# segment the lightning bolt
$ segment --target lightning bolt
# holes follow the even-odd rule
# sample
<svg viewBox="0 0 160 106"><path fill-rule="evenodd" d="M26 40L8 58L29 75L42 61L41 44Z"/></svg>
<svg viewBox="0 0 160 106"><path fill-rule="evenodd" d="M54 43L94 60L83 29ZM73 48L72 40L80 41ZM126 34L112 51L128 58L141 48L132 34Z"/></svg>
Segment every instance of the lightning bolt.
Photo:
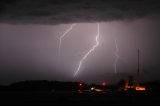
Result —
<svg viewBox="0 0 160 106"><path fill-rule="evenodd" d="M71 26L60 36L59 43L59 48L58 53L60 57L61 47L62 39L71 31L76 24L71 24Z"/></svg>
<svg viewBox="0 0 160 106"><path fill-rule="evenodd" d="M120 58L118 54L119 50L117 44L117 40L115 38L115 48L116 46L115 57L116 57L114 63L114 69L116 75L117 73L117 63L119 59Z"/></svg>
<svg viewBox="0 0 160 106"><path fill-rule="evenodd" d="M80 69L82 64L84 61L88 56L88 55L94 51L97 46L98 48L99 42L99 35L100 37L99 30L99 22L97 25L97 34L95 39L96 43L83 57L80 61L76 71L74 74L74 77L76 77Z"/></svg>

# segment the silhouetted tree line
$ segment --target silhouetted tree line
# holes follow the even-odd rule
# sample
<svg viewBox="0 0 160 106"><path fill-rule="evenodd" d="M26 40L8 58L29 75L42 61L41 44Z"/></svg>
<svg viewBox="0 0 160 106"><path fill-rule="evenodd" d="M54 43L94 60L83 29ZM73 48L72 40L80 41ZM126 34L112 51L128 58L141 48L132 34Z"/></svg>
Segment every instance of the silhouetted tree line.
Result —
<svg viewBox="0 0 160 106"><path fill-rule="evenodd" d="M12 84L8 86L0 86L0 90L9 90L13 91L11 90L18 91L49 91L53 90L57 91L64 90L62 91L67 90L75 90L79 89L77 87L77 82L66 82L52 81L48 81L44 80L42 81L24 81Z"/></svg>

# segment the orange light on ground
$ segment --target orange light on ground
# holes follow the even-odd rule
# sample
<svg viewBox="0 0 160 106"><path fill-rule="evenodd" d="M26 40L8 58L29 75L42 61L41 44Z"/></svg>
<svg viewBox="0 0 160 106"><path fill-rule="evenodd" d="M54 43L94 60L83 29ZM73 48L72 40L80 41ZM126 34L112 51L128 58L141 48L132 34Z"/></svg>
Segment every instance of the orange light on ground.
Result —
<svg viewBox="0 0 160 106"><path fill-rule="evenodd" d="M138 91L142 91L146 90L146 88L142 86L137 86L136 89Z"/></svg>
<svg viewBox="0 0 160 106"><path fill-rule="evenodd" d="M95 89L95 91L100 92L104 91L100 89Z"/></svg>

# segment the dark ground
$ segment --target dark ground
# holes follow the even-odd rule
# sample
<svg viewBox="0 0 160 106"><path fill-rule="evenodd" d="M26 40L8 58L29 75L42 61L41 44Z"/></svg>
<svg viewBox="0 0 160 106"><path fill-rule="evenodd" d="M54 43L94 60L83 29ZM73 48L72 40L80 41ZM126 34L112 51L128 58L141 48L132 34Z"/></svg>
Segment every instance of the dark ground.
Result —
<svg viewBox="0 0 160 106"><path fill-rule="evenodd" d="M156 93L147 92L134 92L121 93L123 92L101 94L89 93L80 94L76 92L66 91L56 92L38 91L16 91L8 91L6 92L0 92L1 102L1 103L10 104L42 104L62 104L66 103L73 104L87 103L88 104L159 104L160 102L160 94Z"/></svg>
<svg viewBox="0 0 160 106"><path fill-rule="evenodd" d="M132 91L134 90L128 91L119 91L115 89L111 86L106 92L107 93L101 93L91 92L87 91L82 93L78 92L78 87L77 82L59 82L39 81L24 81L26 82L21 82L9 85L10 86L0 86L0 104L5 104L1 106L11 105L9 106L13 105L17 106L17 104L22 106L27 105L37 105L35 106L44 105L42 106L51 105L64 104L68 106L69 105L82 105L86 104L93 105L117 105L133 105L137 104L146 105L156 105L160 104L160 94L159 83L156 82L152 83L148 83L148 88L151 88L144 91Z"/></svg>

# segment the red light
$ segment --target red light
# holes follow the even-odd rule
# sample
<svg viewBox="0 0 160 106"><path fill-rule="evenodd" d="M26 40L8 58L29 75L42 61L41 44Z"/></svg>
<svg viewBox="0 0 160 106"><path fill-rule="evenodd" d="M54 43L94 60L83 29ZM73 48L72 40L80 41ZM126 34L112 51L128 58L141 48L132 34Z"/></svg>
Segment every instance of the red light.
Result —
<svg viewBox="0 0 160 106"><path fill-rule="evenodd" d="M79 82L79 87L80 87L84 86L84 83L83 82Z"/></svg>
<svg viewBox="0 0 160 106"><path fill-rule="evenodd" d="M107 86L107 83L106 82L102 82L101 86L102 85L103 86Z"/></svg>
<svg viewBox="0 0 160 106"><path fill-rule="evenodd" d="M84 84L80 83L79 86L82 86Z"/></svg>

